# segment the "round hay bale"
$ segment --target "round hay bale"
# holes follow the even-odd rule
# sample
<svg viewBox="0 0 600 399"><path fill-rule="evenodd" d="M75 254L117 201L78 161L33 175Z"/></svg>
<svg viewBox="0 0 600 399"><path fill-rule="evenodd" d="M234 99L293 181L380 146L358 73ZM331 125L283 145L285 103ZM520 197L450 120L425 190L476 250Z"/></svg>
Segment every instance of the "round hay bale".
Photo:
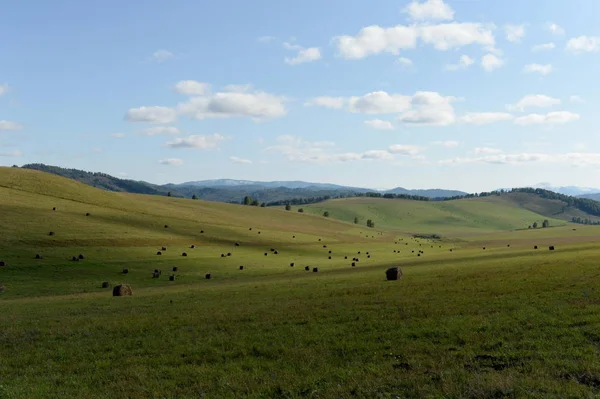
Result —
<svg viewBox="0 0 600 399"><path fill-rule="evenodd" d="M211 279L212 277L211 273L207 273L206 275L205 273L205 279Z"/></svg>
<svg viewBox="0 0 600 399"><path fill-rule="evenodd" d="M296 236L294 234L292 238L296 238Z"/></svg>
<svg viewBox="0 0 600 399"><path fill-rule="evenodd" d="M168 229L168 225L164 225L165 230L167 227Z"/></svg>
<svg viewBox="0 0 600 399"><path fill-rule="evenodd" d="M483 250L487 249L485 248L487 247L483 247Z"/></svg>
<svg viewBox="0 0 600 399"><path fill-rule="evenodd" d="M190 247L192 249L196 248L194 247L196 246L192 244Z"/></svg>
<svg viewBox="0 0 600 399"><path fill-rule="evenodd" d="M333 258L330 256L327 258L331 260Z"/></svg>
<svg viewBox="0 0 600 399"><path fill-rule="evenodd" d="M89 212L84 215L86 216L90 216L90 213Z"/></svg>
<svg viewBox="0 0 600 399"><path fill-rule="evenodd" d="M261 234L260 230L258 233L259 234Z"/></svg>
<svg viewBox="0 0 600 399"><path fill-rule="evenodd" d="M553 251L554 249L555 251L555 247L553 246L549 246L549 250Z"/></svg>
<svg viewBox="0 0 600 399"><path fill-rule="evenodd" d="M167 249L167 247L162 247L162 251L166 251Z"/></svg>
<svg viewBox="0 0 600 399"><path fill-rule="evenodd" d="M4 261L0 261L0 267L2 267L6 266L6 262Z"/></svg>
<svg viewBox="0 0 600 399"><path fill-rule="evenodd" d="M396 253L396 250L393 250L394 253Z"/></svg>
<svg viewBox="0 0 600 399"><path fill-rule="evenodd" d="M327 252L330 254L333 252L330 250Z"/></svg>
<svg viewBox="0 0 600 399"><path fill-rule="evenodd" d="M367 255L369 255L369 252L366 252Z"/></svg>
<svg viewBox="0 0 600 399"><path fill-rule="evenodd" d="M152 277L153 278L158 278L160 277L160 273L157 272L153 272Z"/></svg>
<svg viewBox="0 0 600 399"><path fill-rule="evenodd" d="M278 253L278 251L274 251L274 254L277 255Z"/></svg>
<svg viewBox="0 0 600 399"><path fill-rule="evenodd" d="M510 247L510 244L507 244L507 247Z"/></svg>
<svg viewBox="0 0 600 399"><path fill-rule="evenodd" d="M369 258L372 256L368 255L368 259Z"/></svg>
<svg viewBox="0 0 600 399"><path fill-rule="evenodd" d="M273 252L276 250L273 248L271 248L270 251Z"/></svg>
<svg viewBox="0 0 600 399"><path fill-rule="evenodd" d="M174 266L173 268L172 266L172 271L175 272L179 271L178 270L178 267Z"/></svg>
<svg viewBox="0 0 600 399"><path fill-rule="evenodd" d="M56 211L57 208L55 207L53 207L53 211Z"/></svg>
<svg viewBox="0 0 600 399"><path fill-rule="evenodd" d="M323 248L327 248L327 245L323 245Z"/></svg>
<svg viewBox="0 0 600 399"><path fill-rule="evenodd" d="M35 255L35 259L41 259L41 255L39 253Z"/></svg>
<svg viewBox="0 0 600 399"><path fill-rule="evenodd" d="M158 255L162 255L162 253L163 252L159 251L155 254Z"/></svg>
<svg viewBox="0 0 600 399"><path fill-rule="evenodd" d="M132 290L130 286L125 284L121 284L116 286L113 288L113 296L131 296L132 294Z"/></svg>
<svg viewBox="0 0 600 399"><path fill-rule="evenodd" d="M239 270L244 270L244 266L242 264L240 267L239 265Z"/></svg>
<svg viewBox="0 0 600 399"><path fill-rule="evenodd" d="M421 254L419 252L417 256L419 256L420 258Z"/></svg>
<svg viewBox="0 0 600 399"><path fill-rule="evenodd" d="M355 267L356 265L356 263L354 262L352 262L352 267Z"/></svg>
<svg viewBox="0 0 600 399"><path fill-rule="evenodd" d="M123 274L127 274L129 273L129 269L128 268L124 268L122 271Z"/></svg>
<svg viewBox="0 0 600 399"><path fill-rule="evenodd" d="M252 227L250 227L249 229L251 232L252 228Z"/></svg>
<svg viewBox="0 0 600 399"><path fill-rule="evenodd" d="M235 245L235 247L239 247L240 245L240 244L236 242Z"/></svg>
<svg viewBox="0 0 600 399"><path fill-rule="evenodd" d="M169 281L175 281L175 277L176 276L173 275L169 276Z"/></svg>
<svg viewBox="0 0 600 399"><path fill-rule="evenodd" d="M222 253L221 256L223 259L225 256L225 254Z"/></svg>
<svg viewBox="0 0 600 399"><path fill-rule="evenodd" d="M453 252L453 249L449 249L450 252Z"/></svg>
<svg viewBox="0 0 600 399"><path fill-rule="evenodd" d="M397 280L403 276L401 269L398 267L391 267L386 270L386 277L388 281Z"/></svg>
<svg viewBox="0 0 600 399"><path fill-rule="evenodd" d="M228 258L229 257L232 256L232 253L227 253Z"/></svg>
<svg viewBox="0 0 600 399"><path fill-rule="evenodd" d="M349 257L345 256L344 259L347 259Z"/></svg>
<svg viewBox="0 0 600 399"><path fill-rule="evenodd" d="M185 251L184 253L183 251L182 256L187 257L187 253Z"/></svg>
<svg viewBox="0 0 600 399"><path fill-rule="evenodd" d="M83 254L79 254L78 258L81 260L85 259L84 255Z"/></svg>
<svg viewBox="0 0 600 399"><path fill-rule="evenodd" d="M109 288L110 285L108 281L104 281L103 283L102 281L102 288Z"/></svg>
<svg viewBox="0 0 600 399"><path fill-rule="evenodd" d="M203 234L204 232L204 230L201 230L200 233Z"/></svg>
<svg viewBox="0 0 600 399"><path fill-rule="evenodd" d="M72 261L79 261L79 258L75 256L73 256L72 259Z"/></svg>
<svg viewBox="0 0 600 399"><path fill-rule="evenodd" d="M290 263L290 267L294 267L294 263L292 263L294 262Z"/></svg>
<svg viewBox="0 0 600 399"><path fill-rule="evenodd" d="M51 231L50 233L49 231L49 236L54 236L55 234L55 233Z"/></svg>
<svg viewBox="0 0 600 399"><path fill-rule="evenodd" d="M309 271L310 269L310 267L309 266L305 266L305 271Z"/></svg>
<svg viewBox="0 0 600 399"><path fill-rule="evenodd" d="M318 241L321 241L321 238L319 238Z"/></svg>
<svg viewBox="0 0 600 399"><path fill-rule="evenodd" d="M538 246L536 245L535 244L534 249L538 249Z"/></svg>
<svg viewBox="0 0 600 399"><path fill-rule="evenodd" d="M264 256L268 256L268 253L266 252L265 251Z"/></svg>
<svg viewBox="0 0 600 399"><path fill-rule="evenodd" d="M316 273L316 272L320 271L318 269L318 267L314 267L312 270L312 272Z"/></svg>

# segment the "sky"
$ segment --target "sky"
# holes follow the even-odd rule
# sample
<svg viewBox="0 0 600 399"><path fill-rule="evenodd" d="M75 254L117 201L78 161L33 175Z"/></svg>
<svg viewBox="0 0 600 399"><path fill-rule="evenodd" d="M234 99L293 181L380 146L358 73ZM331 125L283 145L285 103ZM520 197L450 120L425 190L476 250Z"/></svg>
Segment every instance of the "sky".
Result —
<svg viewBox="0 0 600 399"><path fill-rule="evenodd" d="M598 77L600 62L599 0L404 0L209 1L23 0L4 4L0 32L0 165L43 163L162 184L208 179L299 180L376 188L445 188L476 192L548 182L556 186L600 187L600 81Z"/></svg>

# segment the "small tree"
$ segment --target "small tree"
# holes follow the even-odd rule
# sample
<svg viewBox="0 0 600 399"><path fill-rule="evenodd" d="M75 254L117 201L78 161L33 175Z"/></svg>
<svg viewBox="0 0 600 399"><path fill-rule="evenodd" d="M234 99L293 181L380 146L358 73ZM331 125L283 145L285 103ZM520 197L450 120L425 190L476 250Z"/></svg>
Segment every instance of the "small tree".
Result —
<svg viewBox="0 0 600 399"><path fill-rule="evenodd" d="M534 229L538 227L538 226L537 222L534 222L532 226L533 226Z"/></svg>
<svg viewBox="0 0 600 399"><path fill-rule="evenodd" d="M264 202L260 204L260 207L266 207L266 202L265 204Z"/></svg>
<svg viewBox="0 0 600 399"><path fill-rule="evenodd" d="M370 219L368 219L367 222L367 227L372 228L374 228L375 227L375 223Z"/></svg>
<svg viewBox="0 0 600 399"><path fill-rule="evenodd" d="M260 204L258 200L254 199L251 203L252 206L259 206Z"/></svg>
<svg viewBox="0 0 600 399"><path fill-rule="evenodd" d="M358 217L355 217L354 220L354 224L358 224L359 222L359 221Z"/></svg>
<svg viewBox="0 0 600 399"><path fill-rule="evenodd" d="M549 227L549 222L547 219L543 221L542 227L545 228Z"/></svg>
<svg viewBox="0 0 600 399"><path fill-rule="evenodd" d="M291 210L291 206L289 203L285 205L285 207L286 211L290 211Z"/></svg>
<svg viewBox="0 0 600 399"><path fill-rule="evenodd" d="M323 214L324 217L329 217L329 212L327 211L326 210Z"/></svg>
<svg viewBox="0 0 600 399"><path fill-rule="evenodd" d="M167 193L168 198L169 197L173 196L172 195L170 191Z"/></svg>
<svg viewBox="0 0 600 399"><path fill-rule="evenodd" d="M298 211L299 213L303 213L304 212L303 208L299 208Z"/></svg>
<svg viewBox="0 0 600 399"><path fill-rule="evenodd" d="M246 205L251 205L253 201L252 197L248 196L245 196L243 200L243 204Z"/></svg>
<svg viewBox="0 0 600 399"><path fill-rule="evenodd" d="M192 197L193 200L197 200L199 198L194 194Z"/></svg>

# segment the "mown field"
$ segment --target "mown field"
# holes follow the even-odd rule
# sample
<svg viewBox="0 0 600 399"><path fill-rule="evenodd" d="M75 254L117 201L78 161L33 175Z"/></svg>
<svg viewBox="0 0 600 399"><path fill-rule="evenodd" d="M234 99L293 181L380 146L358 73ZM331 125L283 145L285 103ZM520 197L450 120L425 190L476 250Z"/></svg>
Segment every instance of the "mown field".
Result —
<svg viewBox="0 0 600 399"><path fill-rule="evenodd" d="M7 264L0 271L0 385L0 398L373 398L594 397L600 395L600 279L598 227L569 225L545 229L508 231L500 221L481 229L441 224L442 240L415 239L407 233L428 231L429 223L407 222L407 229L377 224L377 230L298 212L168 198L108 193L56 177L34 172L0 168L0 259ZM102 281L131 284L132 297L112 297L110 289L101 288ZM391 265L401 267L405 277L398 281L385 281L385 269ZM479 206L456 205L459 209L486 216ZM493 221L507 209L498 208L486 220ZM154 268L164 271L160 279L151 278ZM74 263L70 257L85 254L85 259ZM432 216L418 213L415 218L428 221ZM360 260L352 267L353 256Z"/></svg>

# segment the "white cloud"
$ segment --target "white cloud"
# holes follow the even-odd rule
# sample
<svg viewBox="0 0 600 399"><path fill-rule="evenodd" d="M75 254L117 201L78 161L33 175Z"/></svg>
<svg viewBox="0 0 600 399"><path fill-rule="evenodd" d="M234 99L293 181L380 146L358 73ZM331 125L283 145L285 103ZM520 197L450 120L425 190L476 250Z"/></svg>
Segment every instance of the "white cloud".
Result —
<svg viewBox="0 0 600 399"><path fill-rule="evenodd" d="M570 102L574 103L578 103L585 104L585 100L579 96L577 95L573 95L569 97Z"/></svg>
<svg viewBox="0 0 600 399"><path fill-rule="evenodd" d="M228 158L234 163L243 164L252 164L252 161L247 159L240 158L238 157L232 156Z"/></svg>
<svg viewBox="0 0 600 399"><path fill-rule="evenodd" d="M478 147L473 150L473 153L477 155L484 154L497 154L502 152L502 150L493 148L485 147Z"/></svg>
<svg viewBox="0 0 600 399"><path fill-rule="evenodd" d="M177 114L175 110L167 107L159 106L153 106L147 107L142 107L128 109L125 119L130 122L142 122L160 124L169 123L174 122L177 118Z"/></svg>
<svg viewBox="0 0 600 399"><path fill-rule="evenodd" d="M199 95L201 96L209 94L211 89L211 85L207 83L200 82L192 80L186 80L180 81L174 87L177 92L181 94L193 96L191 95Z"/></svg>
<svg viewBox="0 0 600 399"><path fill-rule="evenodd" d="M179 166L183 165L184 161L178 158L165 158L167 159L163 159L159 160L159 163L163 165L174 166Z"/></svg>
<svg viewBox="0 0 600 399"><path fill-rule="evenodd" d="M290 65L297 65L303 63L315 61L321 59L321 53L319 48L313 47L311 48L305 48L299 49L298 54L294 57L290 58L286 57L284 61Z"/></svg>
<svg viewBox="0 0 600 399"><path fill-rule="evenodd" d="M482 57L481 64L484 70L488 72L490 72L496 69L500 68L504 65L504 61L493 54L487 54Z"/></svg>
<svg viewBox="0 0 600 399"><path fill-rule="evenodd" d="M368 126L374 129L381 130L393 130L394 128L393 124L391 122L378 119L374 119L372 120L366 120L364 123Z"/></svg>
<svg viewBox="0 0 600 399"><path fill-rule="evenodd" d="M453 97L444 97L436 92L421 92L415 93L411 100L411 105L415 108L405 112L398 119L406 124L439 126L447 126L453 124L456 120L454 109L450 103L456 99Z"/></svg>
<svg viewBox="0 0 600 399"><path fill-rule="evenodd" d="M153 53L151 58L152 60L160 63L168 60L174 57L173 53L167 50L161 49Z"/></svg>
<svg viewBox="0 0 600 399"><path fill-rule="evenodd" d="M371 150L364 152L361 156L362 159L369 160L388 160L393 159L393 155L389 152L385 150Z"/></svg>
<svg viewBox="0 0 600 399"><path fill-rule="evenodd" d="M23 129L23 127L20 123L4 120L0 120L0 131L14 131Z"/></svg>
<svg viewBox="0 0 600 399"><path fill-rule="evenodd" d="M373 114L386 114L403 112L411 107L411 96L391 94L391 95L384 91L378 91L376 92L372 92L360 97L354 96L349 98L348 104L350 112L356 113Z"/></svg>
<svg viewBox="0 0 600 399"><path fill-rule="evenodd" d="M556 24L551 22L547 24L547 29L552 33L556 35L563 35L565 34L565 30L563 28Z"/></svg>
<svg viewBox="0 0 600 399"><path fill-rule="evenodd" d="M508 113L496 112L483 112L479 113L468 113L460 118L461 122L479 125L488 124L496 122L509 120L514 119L512 115Z"/></svg>
<svg viewBox="0 0 600 399"><path fill-rule="evenodd" d="M409 59L404 57L400 57L394 62L398 65L407 68L413 66L413 64L412 60Z"/></svg>
<svg viewBox="0 0 600 399"><path fill-rule="evenodd" d="M173 148L183 148L206 149L211 149L217 147L219 143L226 138L219 134L214 134L212 135L191 135L186 138L175 138L173 141L166 143L167 146Z"/></svg>
<svg viewBox="0 0 600 399"><path fill-rule="evenodd" d="M552 42L548 42L550 43L546 43L532 46L531 50L535 52L538 52L552 50L557 46Z"/></svg>
<svg viewBox="0 0 600 399"><path fill-rule="evenodd" d="M436 141L431 144L442 146L446 148L454 148L458 146L460 142L456 141Z"/></svg>
<svg viewBox="0 0 600 399"><path fill-rule="evenodd" d="M505 25L504 28L506 35L506 39L511 42L516 43L520 43L521 39L525 36L525 26L523 25Z"/></svg>
<svg viewBox="0 0 600 399"><path fill-rule="evenodd" d="M571 112L565 111L559 111L555 112L551 112L546 114L531 114L517 118L515 119L515 123L523 126L545 124L554 125L559 124L563 124L574 121L578 120L580 117L580 115Z"/></svg>
<svg viewBox="0 0 600 399"><path fill-rule="evenodd" d="M401 49L408 49L416 47L418 33L416 27L409 27L401 25L388 28L383 28L376 25L372 25L361 29L355 37L346 35L335 37L334 42L338 49L339 54L346 59L360 59L370 55L377 54L384 52L390 53L397 55Z"/></svg>
<svg viewBox="0 0 600 399"><path fill-rule="evenodd" d="M392 154L407 155L416 155L424 149L420 146L412 145L394 144L396 145L391 145L388 150L388 152Z"/></svg>
<svg viewBox="0 0 600 399"><path fill-rule="evenodd" d="M473 59L467 55L463 55L459 58L459 62L456 64L450 64L446 65L445 69L448 70L453 71L461 69L465 69L467 68L474 63Z"/></svg>
<svg viewBox="0 0 600 399"><path fill-rule="evenodd" d="M181 133L179 129L175 127L171 126L159 126L157 127L149 128L142 131L141 134L149 136L160 135L160 134L165 135L178 135Z"/></svg>
<svg viewBox="0 0 600 399"><path fill-rule="evenodd" d="M419 26L420 39L425 43L433 45L437 50L446 50L476 44L489 48L493 47L495 43L494 37L491 30L478 23L458 23L454 22L444 24Z"/></svg>
<svg viewBox="0 0 600 399"><path fill-rule="evenodd" d="M557 154L539 153L503 154L490 155L470 158L457 158L439 161L440 164L447 165L452 165L476 163L485 163L503 165L517 165L527 163L559 164L580 167L600 167L600 153L576 152L570 153L561 153Z"/></svg>
<svg viewBox="0 0 600 399"><path fill-rule="evenodd" d="M0 84L0 96L4 95L9 91L9 87L8 84L4 83L5 84Z"/></svg>
<svg viewBox="0 0 600 399"><path fill-rule="evenodd" d="M19 150L11 150L13 151L4 152L0 152L0 157L18 157L22 156L22 152Z"/></svg>
<svg viewBox="0 0 600 399"><path fill-rule="evenodd" d="M343 108L346 102L346 99L342 97L336 97L320 96L322 97L317 97L305 102L304 106L317 106L334 109L339 109Z"/></svg>
<svg viewBox="0 0 600 399"><path fill-rule="evenodd" d="M112 136L110 137L116 138L118 139L126 137L124 133L114 133L110 135Z"/></svg>
<svg viewBox="0 0 600 399"><path fill-rule="evenodd" d="M412 20L418 21L433 20L431 21L450 20L454 19L454 12L451 7L442 0L427 0L421 3L419 0L413 0L402 12L407 13Z"/></svg>
<svg viewBox="0 0 600 399"><path fill-rule="evenodd" d="M218 92L213 95L190 98L189 102L178 104L178 110L180 113L196 119L215 118L242 117L250 117L257 121L278 117L285 115L287 111L284 104L287 99L279 96L259 91L254 91L250 92Z"/></svg>
<svg viewBox="0 0 600 399"><path fill-rule="evenodd" d="M523 71L526 73L538 73L543 76L545 76L552 72L553 68L551 64L547 64L543 65L539 64L529 64L524 67Z"/></svg>
<svg viewBox="0 0 600 399"><path fill-rule="evenodd" d="M532 108L534 107L541 108L545 108L560 104L562 100L543 95L538 94L534 95L527 95L520 99L516 104L512 105L507 105L506 108L511 111L517 110L523 112L528 108Z"/></svg>
<svg viewBox="0 0 600 399"><path fill-rule="evenodd" d="M576 54L584 52L596 52L600 51L600 37L584 36L578 36L580 37L570 39L567 43L566 50Z"/></svg>

